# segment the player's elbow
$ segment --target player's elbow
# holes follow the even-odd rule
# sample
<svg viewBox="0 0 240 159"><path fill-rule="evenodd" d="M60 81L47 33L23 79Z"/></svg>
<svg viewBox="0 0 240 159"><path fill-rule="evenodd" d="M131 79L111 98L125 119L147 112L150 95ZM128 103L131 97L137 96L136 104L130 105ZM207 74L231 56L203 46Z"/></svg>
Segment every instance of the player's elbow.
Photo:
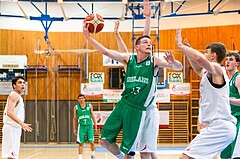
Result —
<svg viewBox="0 0 240 159"><path fill-rule="evenodd" d="M12 116L13 112L12 110L7 110L6 114L7 112L7 116Z"/></svg>
<svg viewBox="0 0 240 159"><path fill-rule="evenodd" d="M181 65L177 67L172 68L175 69L173 70L179 71L183 69L183 66Z"/></svg>
<svg viewBox="0 0 240 159"><path fill-rule="evenodd" d="M172 69L178 71L182 70L183 69L183 65L180 63L176 62L172 65Z"/></svg>

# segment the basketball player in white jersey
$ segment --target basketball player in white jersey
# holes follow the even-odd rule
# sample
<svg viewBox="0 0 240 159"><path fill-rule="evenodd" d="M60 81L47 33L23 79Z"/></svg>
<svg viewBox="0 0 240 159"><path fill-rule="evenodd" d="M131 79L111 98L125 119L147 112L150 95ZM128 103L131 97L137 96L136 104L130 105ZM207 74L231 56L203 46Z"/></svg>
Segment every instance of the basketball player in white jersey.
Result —
<svg viewBox="0 0 240 159"><path fill-rule="evenodd" d="M12 84L13 90L9 95L7 99L7 102L4 110L3 121L4 125L3 126L2 133L3 131L2 138L2 158L15 159L17 159L19 155L20 143L20 139L22 131L21 129L28 132L32 132L31 124L28 124L24 123L25 114L24 103L21 94L24 90L25 85L25 81L23 77L21 76L17 76L12 79Z"/></svg>
<svg viewBox="0 0 240 159"><path fill-rule="evenodd" d="M157 142L159 127L159 112L156 103L155 98L154 101L150 106L149 105L146 111L146 117L144 125L143 130L140 137L139 144L140 157L143 159L158 159L158 158L155 152L157 151ZM150 26L151 16L151 7L149 3L149 0L143 0L144 7L142 11L143 15L146 17L145 22L144 32L143 35L147 35L150 36ZM123 40L120 35L118 30L119 26L119 21L115 21L115 26L114 31L116 38L118 46L119 51L124 53L128 53L128 50ZM128 158L132 158L129 155Z"/></svg>
<svg viewBox="0 0 240 159"><path fill-rule="evenodd" d="M176 44L179 48L185 54L189 61L192 67L197 74L202 77L200 84L200 112L201 116L200 121L203 124L207 124L207 127L201 129L200 133L195 137L187 147L179 158L180 159L212 159L216 156L226 147L232 142L235 137L236 133L236 118L231 115L229 100L229 87L228 83L229 81L224 67L221 67L221 63L224 59L226 55L226 50L225 46L221 43L217 42L209 44L206 48L206 53L204 54L194 49L189 47L182 44L181 29L177 29L176 38Z"/></svg>

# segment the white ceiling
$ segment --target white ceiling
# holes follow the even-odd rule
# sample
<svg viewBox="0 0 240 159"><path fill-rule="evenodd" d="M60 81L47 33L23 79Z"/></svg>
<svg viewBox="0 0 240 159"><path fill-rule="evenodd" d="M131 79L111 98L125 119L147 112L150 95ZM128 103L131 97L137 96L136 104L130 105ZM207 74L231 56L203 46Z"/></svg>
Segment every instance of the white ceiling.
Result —
<svg viewBox="0 0 240 159"><path fill-rule="evenodd" d="M46 6L44 2L35 2L33 3L43 14L47 11L47 14L51 17L79 18L80 19L86 17L87 13L76 3L64 3L60 5L59 3L51 2L47 3L47 10L46 10ZM106 18L120 18L123 16L128 18L132 17L132 12L128 9L126 9L126 4L116 3L96 3L94 4L90 3L79 3L88 13L94 12L99 14ZM10 17L13 16L24 16L24 13L27 17L34 16L39 16L42 14L29 2L11 2L12 0L0 0L0 11L2 16L6 15ZM192 14L199 13L206 13L208 10L208 0L186 0L186 1L176 14L191 14L188 16L193 16ZM227 3L222 7L220 11L240 10L240 0L225 0ZM171 3L167 2L154 2L153 6L158 6L160 3L161 9L161 16L171 15ZM183 2L178 1L173 3L174 5L173 10L175 11ZM211 9L221 0L211 0ZM216 10L221 7L221 3L220 5L214 9ZM133 5L137 5L135 2ZM129 3L128 6L132 6ZM225 1L221 2L222 3Z"/></svg>

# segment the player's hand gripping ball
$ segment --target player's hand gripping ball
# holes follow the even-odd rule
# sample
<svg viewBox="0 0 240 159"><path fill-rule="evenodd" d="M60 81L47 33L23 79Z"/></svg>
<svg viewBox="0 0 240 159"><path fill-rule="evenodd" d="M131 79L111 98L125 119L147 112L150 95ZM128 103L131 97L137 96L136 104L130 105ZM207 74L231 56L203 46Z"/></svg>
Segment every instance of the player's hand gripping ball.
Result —
<svg viewBox="0 0 240 159"><path fill-rule="evenodd" d="M96 13L92 13L90 14L85 18L84 22L86 23L86 27L87 27L89 32L95 34L99 32L103 29L104 25L104 20L102 16Z"/></svg>

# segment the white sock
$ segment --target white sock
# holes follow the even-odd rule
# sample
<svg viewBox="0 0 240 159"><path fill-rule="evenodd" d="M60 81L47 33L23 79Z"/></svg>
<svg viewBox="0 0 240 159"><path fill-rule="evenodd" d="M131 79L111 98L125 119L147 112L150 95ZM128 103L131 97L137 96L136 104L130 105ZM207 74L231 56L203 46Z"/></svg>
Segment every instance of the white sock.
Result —
<svg viewBox="0 0 240 159"><path fill-rule="evenodd" d="M95 155L95 151L92 151L92 155Z"/></svg>
<svg viewBox="0 0 240 159"><path fill-rule="evenodd" d="M82 159L82 154L79 154L79 159Z"/></svg>
<svg viewBox="0 0 240 159"><path fill-rule="evenodd" d="M118 157L116 158L119 159L124 159L124 155L121 151L120 154L114 156Z"/></svg>

